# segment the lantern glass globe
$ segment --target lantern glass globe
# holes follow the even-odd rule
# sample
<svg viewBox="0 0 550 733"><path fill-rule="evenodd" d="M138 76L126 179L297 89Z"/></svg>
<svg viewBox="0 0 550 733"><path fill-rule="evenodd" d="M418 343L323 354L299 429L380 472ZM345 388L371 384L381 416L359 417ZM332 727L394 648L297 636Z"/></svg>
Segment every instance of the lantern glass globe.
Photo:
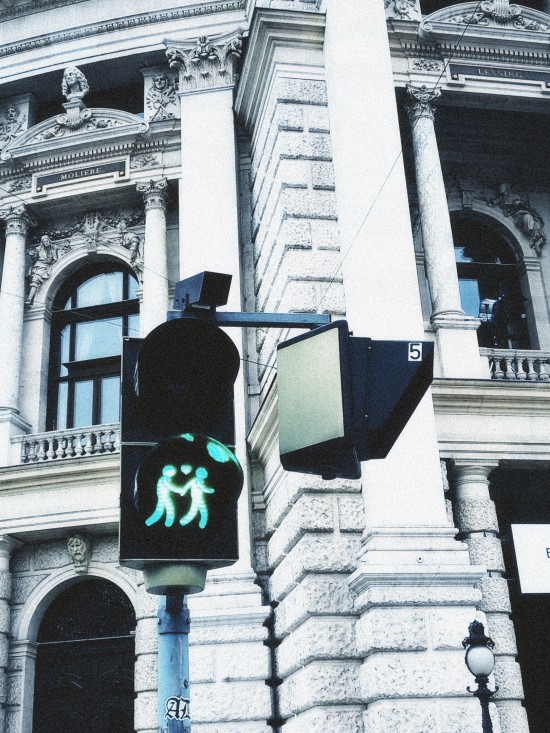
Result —
<svg viewBox="0 0 550 733"><path fill-rule="evenodd" d="M483 645L476 645L470 647L467 651L465 661L470 672L476 677L488 677L491 673L493 671L495 662L492 650Z"/></svg>

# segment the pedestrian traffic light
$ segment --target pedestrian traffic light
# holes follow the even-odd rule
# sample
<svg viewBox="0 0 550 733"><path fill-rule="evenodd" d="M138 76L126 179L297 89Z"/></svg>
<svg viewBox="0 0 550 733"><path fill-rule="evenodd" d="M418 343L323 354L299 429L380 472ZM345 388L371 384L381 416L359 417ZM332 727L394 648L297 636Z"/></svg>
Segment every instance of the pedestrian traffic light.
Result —
<svg viewBox="0 0 550 733"><path fill-rule="evenodd" d="M237 502L243 483L242 470L234 453L233 384L238 374L240 359L236 346L227 334L209 320L184 314L179 318L161 324L144 339L125 339L123 345L121 431L120 560L122 565L141 569L152 564L180 562L212 567L229 566L238 559L237 524Z"/></svg>
<svg viewBox="0 0 550 733"><path fill-rule="evenodd" d="M340 320L287 341L278 346L277 373L279 436L281 463L286 470L320 475L327 479L339 477L357 479L361 476L361 461L386 457L432 381L433 369L433 343L422 341L381 341L350 336L347 321Z"/></svg>

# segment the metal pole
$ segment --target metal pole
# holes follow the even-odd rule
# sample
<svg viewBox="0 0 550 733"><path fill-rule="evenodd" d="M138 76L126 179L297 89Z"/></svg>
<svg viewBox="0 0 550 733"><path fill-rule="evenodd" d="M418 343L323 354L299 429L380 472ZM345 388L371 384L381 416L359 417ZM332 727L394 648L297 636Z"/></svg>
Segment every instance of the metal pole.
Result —
<svg viewBox="0 0 550 733"><path fill-rule="evenodd" d="M161 596L158 613L158 725L159 733L189 733L191 728L190 717L189 652L188 637L190 626L190 617L183 593Z"/></svg>
<svg viewBox="0 0 550 733"><path fill-rule="evenodd" d="M493 733L493 728L489 710L489 702L491 698L495 693L488 688L488 678L484 677L476 677L475 680L478 685L478 689L473 693L480 701L482 712L482 729L483 733Z"/></svg>

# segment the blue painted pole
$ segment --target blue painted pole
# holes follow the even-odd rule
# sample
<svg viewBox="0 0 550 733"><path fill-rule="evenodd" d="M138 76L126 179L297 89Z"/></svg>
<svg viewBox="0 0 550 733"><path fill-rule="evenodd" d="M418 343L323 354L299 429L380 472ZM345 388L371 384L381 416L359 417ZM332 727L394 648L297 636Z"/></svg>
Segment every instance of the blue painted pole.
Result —
<svg viewBox="0 0 550 733"><path fill-rule="evenodd" d="M189 706L190 702L189 667L189 650L188 637L190 626L190 617L183 593L161 596L158 613L158 717L159 733L189 733L191 726Z"/></svg>

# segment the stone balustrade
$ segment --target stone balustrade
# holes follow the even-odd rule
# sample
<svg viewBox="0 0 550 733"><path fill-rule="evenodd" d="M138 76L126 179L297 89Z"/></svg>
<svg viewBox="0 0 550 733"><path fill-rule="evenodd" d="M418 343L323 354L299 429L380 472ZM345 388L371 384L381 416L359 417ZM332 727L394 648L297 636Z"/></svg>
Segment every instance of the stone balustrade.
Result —
<svg viewBox="0 0 550 733"><path fill-rule="evenodd" d="M119 438L119 424L112 424L25 435L13 436L12 444L20 443L20 462L25 464L66 459L99 454L106 454L118 452L120 447Z"/></svg>
<svg viewBox="0 0 550 733"><path fill-rule="evenodd" d="M487 358L491 379L497 380L550 381L550 351L490 349L480 349L482 356Z"/></svg>

